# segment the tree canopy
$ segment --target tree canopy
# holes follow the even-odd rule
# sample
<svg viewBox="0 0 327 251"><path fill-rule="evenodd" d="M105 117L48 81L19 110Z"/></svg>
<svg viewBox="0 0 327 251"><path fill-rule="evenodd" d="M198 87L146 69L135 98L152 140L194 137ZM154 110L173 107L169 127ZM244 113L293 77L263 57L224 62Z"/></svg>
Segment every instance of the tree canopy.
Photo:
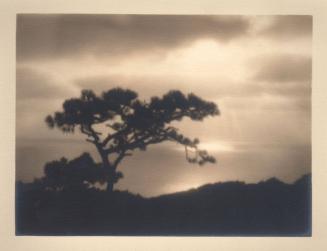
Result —
<svg viewBox="0 0 327 251"><path fill-rule="evenodd" d="M88 136L86 140L95 145L101 157L103 166L108 170L108 186L112 187L117 180L117 167L124 158L131 155L135 149L144 150L150 145L156 144L166 141L172 141L180 144L185 147L186 157L189 162L202 165L208 162L215 163L215 158L211 156L204 150L198 149L199 140L189 138L180 133L177 128L170 125L174 121L179 121L186 117L195 121L200 121L209 116L215 116L219 114L218 106L215 103L206 101L193 94L184 95L182 92L175 90L170 91L161 97L152 97L149 102L143 101L139 99L137 93L131 90L119 88L115 88L104 92L99 97L92 90L83 90L79 98L73 98L66 100L63 104L63 111L57 112L46 117L46 122L50 128L58 128L66 133L74 133L77 127L80 132ZM97 125L106 125L107 131L96 129ZM189 154L189 149L193 149L193 155Z"/></svg>

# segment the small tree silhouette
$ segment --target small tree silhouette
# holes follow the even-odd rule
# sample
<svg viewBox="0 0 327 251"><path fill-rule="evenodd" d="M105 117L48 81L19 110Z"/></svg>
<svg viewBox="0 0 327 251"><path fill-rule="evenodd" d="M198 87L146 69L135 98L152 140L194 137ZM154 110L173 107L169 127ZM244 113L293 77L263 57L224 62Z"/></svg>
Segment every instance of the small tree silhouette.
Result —
<svg viewBox="0 0 327 251"><path fill-rule="evenodd" d="M193 94L186 95L176 90L170 91L161 98L157 97L152 97L150 102L140 101L136 92L127 89L115 88L104 92L98 97L92 90L83 90L80 98L74 98L66 100L63 104L63 111L55 113L46 117L46 122L50 128L56 127L67 133L73 133L76 127L87 136L86 140L94 144L101 158L103 167L106 171L104 175L107 182L107 191L112 191L114 185L122 175L117 169L118 166L125 157L130 156L135 149L146 150L147 146L160 143L166 141L171 141L176 142L184 146L187 160L191 163L196 163L202 165L208 162L215 163L215 158L209 155L206 151L198 149L199 140L186 137L182 134L178 133L178 129L172 126L170 122L179 121L186 117L196 121L202 121L205 117L218 115L219 111L215 103L205 101ZM99 128L99 125L106 125L106 130ZM193 155L188 151L192 149Z"/></svg>
<svg viewBox="0 0 327 251"><path fill-rule="evenodd" d="M43 188L50 189L55 191L68 190L79 190L88 188L92 185L97 182L102 183L102 184L106 182L106 171L101 164L96 163L88 153L83 153L82 155L70 161L65 158L62 158L59 160L52 161L45 164L44 169L45 176L38 180L43 184Z"/></svg>

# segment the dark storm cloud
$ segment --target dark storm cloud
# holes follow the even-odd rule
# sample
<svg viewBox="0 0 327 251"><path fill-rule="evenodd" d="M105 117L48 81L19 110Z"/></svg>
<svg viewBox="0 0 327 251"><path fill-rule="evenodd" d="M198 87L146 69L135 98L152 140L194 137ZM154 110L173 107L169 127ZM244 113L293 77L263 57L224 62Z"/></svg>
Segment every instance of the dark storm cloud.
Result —
<svg viewBox="0 0 327 251"><path fill-rule="evenodd" d="M255 75L255 80L261 81L278 83L297 82L311 82L311 58L307 56L303 56L292 54L284 54L280 55L268 55L264 57L261 57L254 61L254 64L252 64L252 67L256 67L258 69Z"/></svg>
<svg viewBox="0 0 327 251"><path fill-rule="evenodd" d="M46 98L57 98L66 95L69 89L60 86L47 74L39 72L27 67L18 67L16 71L16 85L17 99L20 101L25 99Z"/></svg>
<svg viewBox="0 0 327 251"><path fill-rule="evenodd" d="M312 31L312 16L302 15L303 16L297 15L289 15L285 16L276 16L271 24L260 32L259 34L275 39L279 39L277 40L283 39L301 37L311 37Z"/></svg>
<svg viewBox="0 0 327 251"><path fill-rule="evenodd" d="M201 38L211 38L223 41L228 41L246 34L249 28L250 24L249 20L245 18L236 16L202 16L150 15L50 15L22 14L17 17L17 54L18 60L31 59L41 59L65 57L66 56L83 54L115 56L132 52L136 52L148 50L163 50L172 48L187 44Z"/></svg>

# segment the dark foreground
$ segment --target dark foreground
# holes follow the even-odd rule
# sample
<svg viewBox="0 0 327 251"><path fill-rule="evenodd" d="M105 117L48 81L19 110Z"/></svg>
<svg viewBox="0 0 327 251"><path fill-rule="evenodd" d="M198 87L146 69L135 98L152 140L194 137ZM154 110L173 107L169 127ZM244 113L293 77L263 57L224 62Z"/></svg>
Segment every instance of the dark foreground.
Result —
<svg viewBox="0 0 327 251"><path fill-rule="evenodd" d="M145 198L126 192L116 192L109 194L103 191L94 190L55 192L43 191L31 184L17 183L16 194L16 235L147 235L210 236L311 236L311 175L306 175L293 184L285 184L276 179L272 179L256 184L246 184L239 182L229 182L206 185L194 190L152 198Z"/></svg>

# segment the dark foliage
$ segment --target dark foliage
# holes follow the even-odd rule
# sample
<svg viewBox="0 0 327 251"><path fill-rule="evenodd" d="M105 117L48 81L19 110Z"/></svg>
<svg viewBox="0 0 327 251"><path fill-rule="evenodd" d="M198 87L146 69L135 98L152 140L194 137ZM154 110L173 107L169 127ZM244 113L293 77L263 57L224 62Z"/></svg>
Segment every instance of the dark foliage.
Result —
<svg viewBox="0 0 327 251"><path fill-rule="evenodd" d="M79 131L87 136L87 141L94 144L101 158L103 166L106 170L107 191L113 191L113 186L121 175L117 172L117 168L121 161L126 157L132 155L134 150L145 150L149 145L161 143L165 141L172 141L184 145L187 159L190 163L196 163L200 165L207 163L215 163L215 158L211 156L204 150L198 149L199 139L191 139L178 132L177 128L171 126L171 122L175 121L179 121L186 117L195 121L200 121L209 116L215 116L220 113L215 103L206 101L193 94L186 95L176 90L170 91L162 97L152 97L149 102L141 101L136 92L127 89L115 88L104 92L99 97L92 90L83 90L80 97L67 100L63 103L63 111L55 113L46 117L45 121L50 128L58 128L66 133L73 133L77 127ZM106 132L101 132L94 127L100 124L107 126ZM190 148L194 150L195 154L191 156L187 153Z"/></svg>
<svg viewBox="0 0 327 251"><path fill-rule="evenodd" d="M101 163L95 163L92 157L87 153L83 153L82 155L70 161L69 162L66 158L62 158L58 161L54 161L46 163L44 170L45 176L37 181L44 189L60 191L63 190L70 190L83 189L91 187L97 182L101 184L105 183L107 180L109 175L107 169L105 169ZM123 176L120 172L116 172L116 176L115 179L117 180Z"/></svg>
<svg viewBox="0 0 327 251"><path fill-rule="evenodd" d="M240 182L229 182L206 185L189 191L151 198L145 198L126 192L117 191L110 193L92 188L60 190L47 190L38 182L27 184L18 182L16 189L16 234L21 235L176 235L180 236L199 235L224 235L295 236L311 236L311 175L306 175L293 184L286 184L276 179L272 179L256 184L247 184Z"/></svg>

